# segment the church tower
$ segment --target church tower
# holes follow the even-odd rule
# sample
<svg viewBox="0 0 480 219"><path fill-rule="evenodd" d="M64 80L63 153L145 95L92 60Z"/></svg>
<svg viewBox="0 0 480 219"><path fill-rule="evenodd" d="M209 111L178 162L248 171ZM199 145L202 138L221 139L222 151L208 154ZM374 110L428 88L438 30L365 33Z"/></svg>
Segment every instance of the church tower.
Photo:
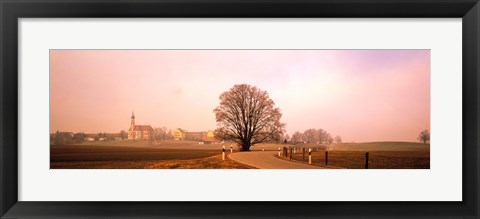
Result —
<svg viewBox="0 0 480 219"><path fill-rule="evenodd" d="M128 134L128 139L133 139L134 141L135 137L135 117L134 112L132 112L131 119L131 124Z"/></svg>
<svg viewBox="0 0 480 219"><path fill-rule="evenodd" d="M135 122L135 116L133 111L131 117L131 122L130 127L128 131L128 139L131 140L141 140L139 141L148 140L153 141L153 139L154 129L149 125L136 125Z"/></svg>
<svg viewBox="0 0 480 219"><path fill-rule="evenodd" d="M131 119L131 125L132 131L135 126L135 117L134 112L132 112Z"/></svg>

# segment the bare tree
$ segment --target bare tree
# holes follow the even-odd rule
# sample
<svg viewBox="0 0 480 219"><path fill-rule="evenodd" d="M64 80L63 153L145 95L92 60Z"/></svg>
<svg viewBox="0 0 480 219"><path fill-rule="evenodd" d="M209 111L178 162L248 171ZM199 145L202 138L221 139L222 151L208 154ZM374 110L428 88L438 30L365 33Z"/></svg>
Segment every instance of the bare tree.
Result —
<svg viewBox="0 0 480 219"><path fill-rule="evenodd" d="M72 140L77 143L83 142L84 140L87 136L86 134L82 132L77 132L79 133L75 133L73 136L73 139Z"/></svg>
<svg viewBox="0 0 480 219"><path fill-rule="evenodd" d="M121 130L120 133L120 138L123 140L128 137L128 135L126 131L125 130Z"/></svg>
<svg viewBox="0 0 480 219"><path fill-rule="evenodd" d="M327 143L328 141L328 134L329 136L328 132L322 129L318 129L318 139L320 144Z"/></svg>
<svg viewBox="0 0 480 219"><path fill-rule="evenodd" d="M156 140L166 140L168 135L171 135L168 133L170 133L167 128L168 127L159 127L161 128L156 128L154 129L154 133Z"/></svg>
<svg viewBox="0 0 480 219"><path fill-rule="evenodd" d="M172 131L170 128L166 133L165 140L172 140L173 138Z"/></svg>
<svg viewBox="0 0 480 219"><path fill-rule="evenodd" d="M430 139L430 133L428 129L425 130L424 130L419 134L418 139L418 140L424 143L427 143L427 140L429 143Z"/></svg>
<svg viewBox="0 0 480 219"><path fill-rule="evenodd" d="M334 140L337 144L342 142L342 140L341 136L336 136L334 139Z"/></svg>
<svg viewBox="0 0 480 219"><path fill-rule="evenodd" d="M65 134L64 133L57 130L55 134L54 135L54 145L56 145L65 144L66 142Z"/></svg>
<svg viewBox="0 0 480 219"><path fill-rule="evenodd" d="M335 141L334 140L331 134L329 133L327 133L326 138L326 144L331 144Z"/></svg>
<svg viewBox="0 0 480 219"><path fill-rule="evenodd" d="M303 142L303 133L302 133L298 131L296 131L296 132L292 134L291 141L291 142L295 144L296 143Z"/></svg>
<svg viewBox="0 0 480 219"><path fill-rule="evenodd" d="M305 131L304 132L304 136L303 134L305 142L310 143L314 143L318 141L319 140L317 130L313 128L309 129Z"/></svg>
<svg viewBox="0 0 480 219"><path fill-rule="evenodd" d="M219 139L235 141L242 151L249 151L251 146L265 141L272 140L284 133L285 124L280 122L282 115L279 108L275 107L274 101L269 97L268 93L257 88L257 87L245 84L234 85L230 90L225 92L220 95L220 105L216 107L213 111L216 117L217 127L215 134Z"/></svg>

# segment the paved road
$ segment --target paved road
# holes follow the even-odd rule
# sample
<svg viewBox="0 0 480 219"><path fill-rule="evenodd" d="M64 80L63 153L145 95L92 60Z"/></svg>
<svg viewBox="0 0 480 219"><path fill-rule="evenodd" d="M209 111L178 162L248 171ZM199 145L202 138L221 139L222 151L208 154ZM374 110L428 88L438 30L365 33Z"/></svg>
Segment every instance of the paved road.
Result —
<svg viewBox="0 0 480 219"><path fill-rule="evenodd" d="M262 169L320 169L321 167L289 161L284 160L274 157L274 155L278 154L278 151L251 151L249 152L240 152L229 154L228 157L233 160L238 162Z"/></svg>

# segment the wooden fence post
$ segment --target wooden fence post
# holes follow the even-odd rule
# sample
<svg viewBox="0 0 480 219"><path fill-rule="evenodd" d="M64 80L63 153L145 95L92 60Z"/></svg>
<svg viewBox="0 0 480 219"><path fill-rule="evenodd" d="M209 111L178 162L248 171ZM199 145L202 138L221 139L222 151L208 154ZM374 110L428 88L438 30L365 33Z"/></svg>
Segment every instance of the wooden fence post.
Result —
<svg viewBox="0 0 480 219"><path fill-rule="evenodd" d="M328 163L328 151L325 151L325 164L327 167Z"/></svg>
<svg viewBox="0 0 480 219"><path fill-rule="evenodd" d="M309 149L309 164L312 164L311 153L312 149L310 147Z"/></svg>
<svg viewBox="0 0 480 219"><path fill-rule="evenodd" d="M365 169L368 169L369 153L370 152L366 152L365 155Z"/></svg>
<svg viewBox="0 0 480 219"><path fill-rule="evenodd" d="M306 152L305 148L302 148L303 155L302 156L302 160L305 160L305 152Z"/></svg>

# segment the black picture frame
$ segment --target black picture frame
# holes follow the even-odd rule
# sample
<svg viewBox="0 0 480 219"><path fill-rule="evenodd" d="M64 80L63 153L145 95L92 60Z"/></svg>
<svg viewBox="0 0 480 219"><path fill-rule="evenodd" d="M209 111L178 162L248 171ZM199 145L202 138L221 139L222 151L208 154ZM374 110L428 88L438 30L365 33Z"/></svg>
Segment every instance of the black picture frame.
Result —
<svg viewBox="0 0 480 219"><path fill-rule="evenodd" d="M1 111L0 118L0 160L0 217L5 218L85 218L118 218L191 218L195 217L212 218L299 218L303 217L320 218L465 218L479 218L479 125L479 56L480 6L477 0L289 0L145 0L141 1L129 0L110 1L106 0L95 1L89 0L0 0L1 38L0 79L1 83L0 96ZM73 17L103 18L164 17L200 17L223 18L233 17L280 18L305 17L394 18L400 17L413 18L462 18L462 49L463 61L462 65L463 143L463 202L457 202L28 202L18 201L18 59L18 18L71 18Z"/></svg>

